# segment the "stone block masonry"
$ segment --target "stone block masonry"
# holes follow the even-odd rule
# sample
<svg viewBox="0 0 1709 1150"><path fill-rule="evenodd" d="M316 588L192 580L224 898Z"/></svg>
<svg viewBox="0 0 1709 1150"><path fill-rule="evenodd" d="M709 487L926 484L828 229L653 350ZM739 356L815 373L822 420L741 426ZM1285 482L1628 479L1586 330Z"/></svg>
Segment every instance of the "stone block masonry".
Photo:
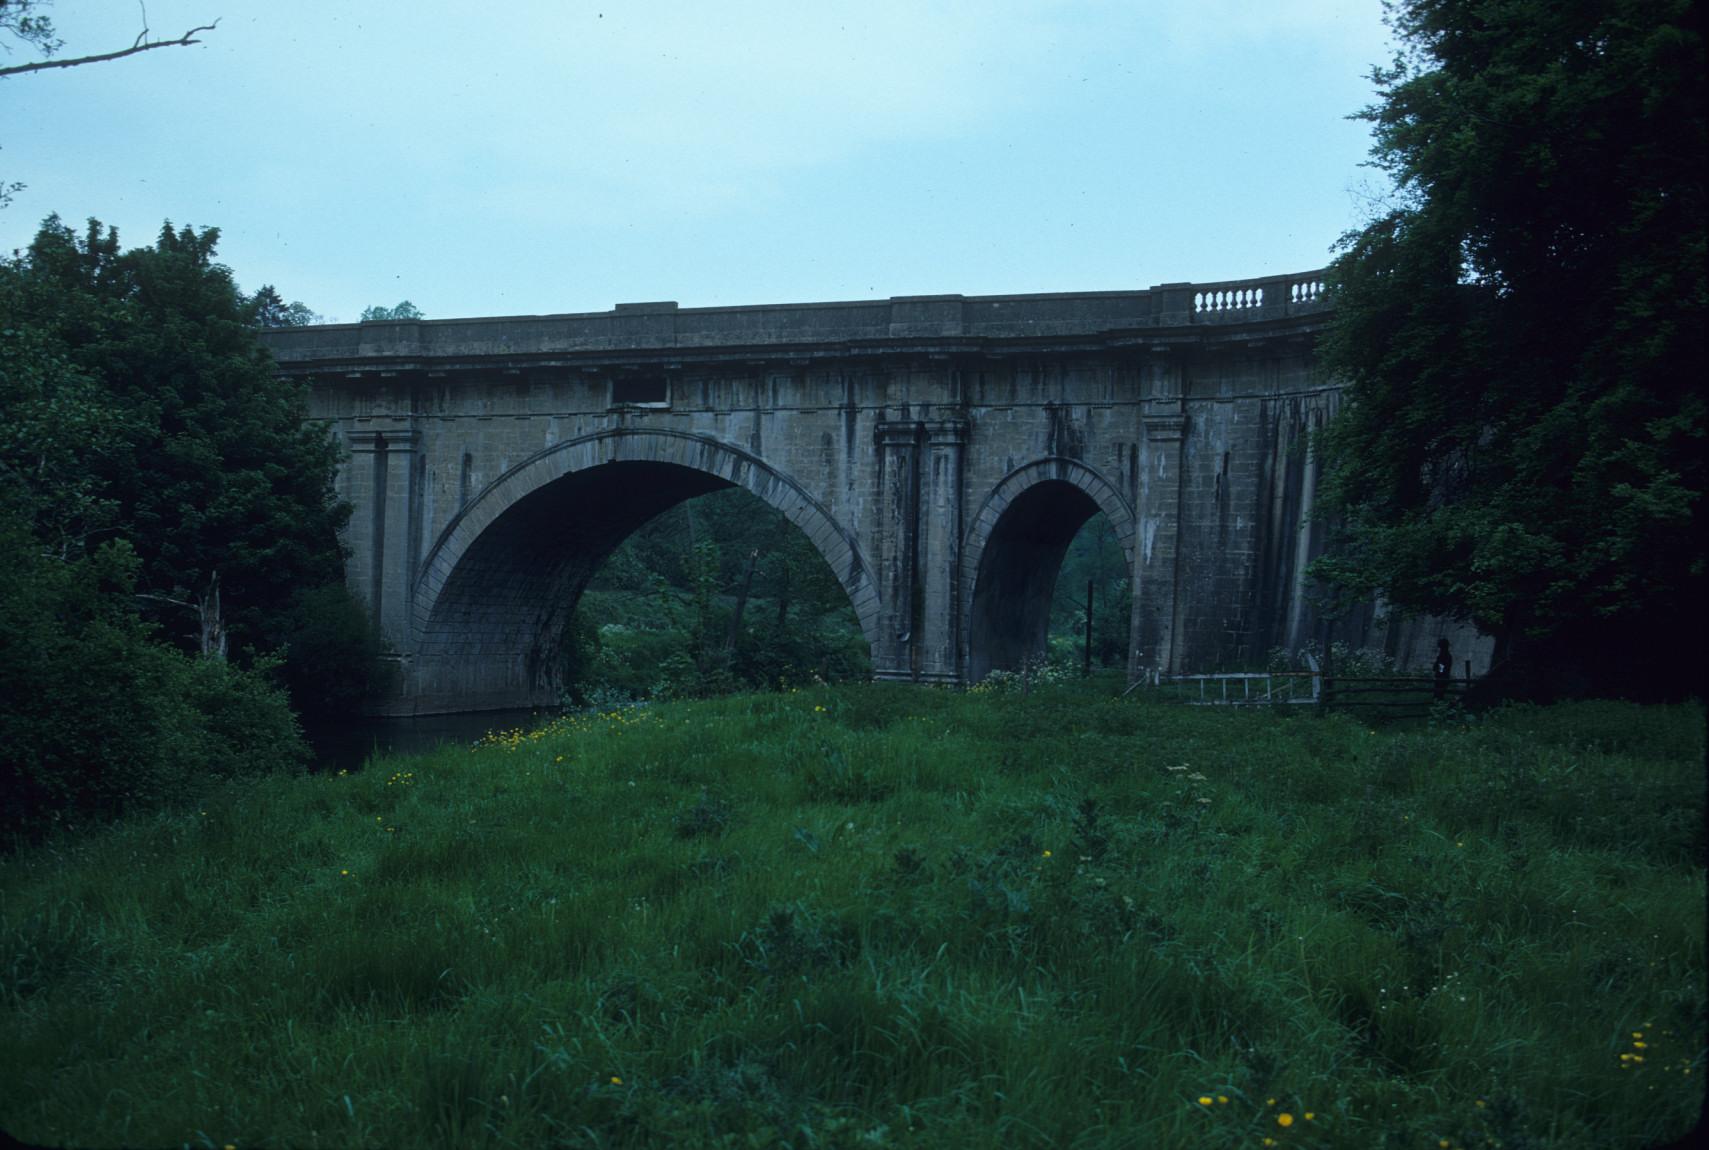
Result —
<svg viewBox="0 0 1709 1150"><path fill-rule="evenodd" d="M367 600L405 671L387 712L426 713L554 703L559 695L557 642L577 598L596 568L627 534L674 503L730 484L746 488L800 526L844 585L881 678L960 684L1042 652L1051 594L1065 546L1092 514L1107 514L1126 552L1134 588L1128 671L1185 673L1259 662L1272 647L1296 648L1319 633L1302 576L1322 539L1310 512L1315 476L1307 436L1334 408L1340 392L1316 370L1314 345L1329 315L1317 272L1224 284L1173 284L1142 291L991 297L934 296L860 302L698 309L652 302L586 315L410 321L277 329L263 334L281 373L310 383L312 418L330 423L348 448L339 490L351 502L349 584ZM1427 621L1394 631L1409 650L1441 627Z"/></svg>

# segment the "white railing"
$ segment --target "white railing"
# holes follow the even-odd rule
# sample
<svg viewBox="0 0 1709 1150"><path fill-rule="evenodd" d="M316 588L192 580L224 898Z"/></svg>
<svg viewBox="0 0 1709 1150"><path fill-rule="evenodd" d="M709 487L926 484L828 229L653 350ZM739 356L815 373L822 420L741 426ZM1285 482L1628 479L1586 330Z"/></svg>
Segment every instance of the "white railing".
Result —
<svg viewBox="0 0 1709 1150"><path fill-rule="evenodd" d="M1184 675L1164 675L1159 669L1153 669L1128 688L1129 692L1142 684L1166 693L1166 700L1202 706L1257 706L1302 704L1315 705L1321 701L1323 685L1321 669L1308 654L1307 659L1312 670L1298 672L1230 672Z"/></svg>
<svg viewBox="0 0 1709 1150"><path fill-rule="evenodd" d="M1246 313L1281 313L1289 307L1323 304L1325 288L1322 270L1300 274L1196 285L1180 285L1189 293L1190 309L1193 316L1211 318L1226 315L1232 317L1257 318Z"/></svg>

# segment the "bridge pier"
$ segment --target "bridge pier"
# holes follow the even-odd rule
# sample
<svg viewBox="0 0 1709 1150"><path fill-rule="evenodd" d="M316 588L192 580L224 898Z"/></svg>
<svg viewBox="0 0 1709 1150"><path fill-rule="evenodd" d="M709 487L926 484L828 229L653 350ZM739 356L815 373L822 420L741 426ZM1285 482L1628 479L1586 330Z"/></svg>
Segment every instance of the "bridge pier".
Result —
<svg viewBox="0 0 1709 1150"><path fill-rule="evenodd" d="M872 641L873 676L880 679L905 680L917 678L922 668L923 589L919 575L919 446L922 426L914 420L888 420L878 423L874 435L877 452L877 546L881 603L879 634Z"/></svg>
<svg viewBox="0 0 1709 1150"><path fill-rule="evenodd" d="M960 549L963 527L963 450L968 438L968 422L960 418L933 420L922 425L926 447L921 504L923 537L917 575L922 585L920 622L921 638L918 677L924 682L955 683L963 681L965 670L960 664Z"/></svg>
<svg viewBox="0 0 1709 1150"><path fill-rule="evenodd" d="M1183 444L1187 418L1178 399L1149 407L1142 421L1137 539L1132 553L1132 596L1130 680L1149 668L1171 673L1177 670L1175 637L1181 627L1184 602L1180 592L1180 521L1183 493Z"/></svg>
<svg viewBox="0 0 1709 1150"><path fill-rule="evenodd" d="M365 428L347 437L351 456L347 477L350 500L360 511L351 518L346 541L353 552L347 578L368 604L374 622L393 651L409 651L410 621L419 533L420 501L416 490L418 433L406 425Z"/></svg>

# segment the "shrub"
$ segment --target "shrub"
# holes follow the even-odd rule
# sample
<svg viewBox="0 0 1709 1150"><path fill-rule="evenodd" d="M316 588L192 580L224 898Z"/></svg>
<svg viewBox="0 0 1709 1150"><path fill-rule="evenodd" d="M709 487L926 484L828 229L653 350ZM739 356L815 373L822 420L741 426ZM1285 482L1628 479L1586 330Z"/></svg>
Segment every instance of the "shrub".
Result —
<svg viewBox="0 0 1709 1150"><path fill-rule="evenodd" d="M285 693L270 683L266 676L280 665L277 660L267 660L250 669L241 669L221 660L180 658L179 677L184 700L195 712L200 753L199 773L211 777L232 777L271 768L298 768L308 766L309 751L301 736L301 728Z"/></svg>
<svg viewBox="0 0 1709 1150"><path fill-rule="evenodd" d="M215 661L194 659L157 643L134 610L135 557L124 543L110 543L86 557L66 561L47 555L14 517L0 515L0 549L10 556L7 576L0 587L0 798L0 832L32 836L69 819L157 805L186 797L205 779L279 763L300 764L308 757L285 697L258 673Z"/></svg>
<svg viewBox="0 0 1709 1150"><path fill-rule="evenodd" d="M314 718L355 713L366 700L383 693L391 684L392 668L384 660L385 649L363 603L341 582L299 592L292 604L283 665L284 683L299 711Z"/></svg>

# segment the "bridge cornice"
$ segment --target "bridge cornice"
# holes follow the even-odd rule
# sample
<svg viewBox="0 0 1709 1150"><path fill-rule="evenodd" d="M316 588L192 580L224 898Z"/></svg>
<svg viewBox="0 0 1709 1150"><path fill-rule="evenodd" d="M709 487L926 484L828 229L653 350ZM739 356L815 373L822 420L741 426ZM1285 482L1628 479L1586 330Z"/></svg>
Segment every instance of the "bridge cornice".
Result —
<svg viewBox="0 0 1709 1150"><path fill-rule="evenodd" d="M332 378L507 370L569 370L627 365L670 368L749 361L905 360L912 358L975 358L1189 348L1276 338L1310 339L1324 326L1332 310L1323 295L1323 271L1205 284L1165 284L1141 291L991 296L893 297L889 300L684 309L670 303L620 304L608 312L549 316L390 321L275 329L261 333L282 374Z"/></svg>

